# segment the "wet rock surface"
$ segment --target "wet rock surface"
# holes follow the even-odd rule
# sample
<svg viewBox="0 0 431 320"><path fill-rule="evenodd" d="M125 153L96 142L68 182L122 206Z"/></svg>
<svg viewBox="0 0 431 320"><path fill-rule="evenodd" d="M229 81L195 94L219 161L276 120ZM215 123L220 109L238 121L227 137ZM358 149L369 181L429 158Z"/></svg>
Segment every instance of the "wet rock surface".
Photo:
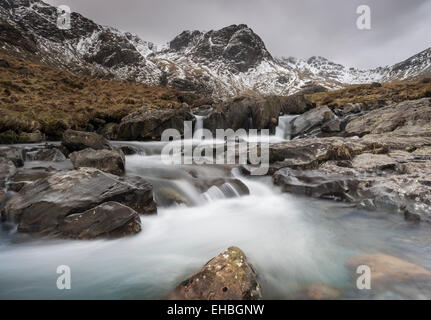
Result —
<svg viewBox="0 0 431 320"><path fill-rule="evenodd" d="M280 114L301 114L311 109L316 106L301 94L296 94L285 97L279 96L241 96L215 105L213 110L210 115L205 118L204 127L214 133L216 132L216 129L231 129L235 130L242 129L268 129L272 132L274 132Z"/></svg>
<svg viewBox="0 0 431 320"><path fill-rule="evenodd" d="M257 276L255 270L247 260L243 252L238 247L231 247L211 260L197 273L181 283L176 288L169 296L169 299L180 300L254 300L261 299L261 288L257 280Z"/></svg>
<svg viewBox="0 0 431 320"><path fill-rule="evenodd" d="M378 208L403 214L407 220L431 222L431 185L429 177L431 176L431 161L422 155L416 155L405 150L392 149L397 145L395 137L390 144L379 144L357 139L331 138L327 139L313 139L293 142L273 147L278 160L284 157L282 161L275 162L272 166L273 180L275 184L281 186L284 191L302 194L320 198L337 199L355 203L359 206L370 209ZM427 137L417 139L418 145L428 141ZM398 146L410 148L415 144L406 145L400 141Z"/></svg>
<svg viewBox="0 0 431 320"><path fill-rule="evenodd" d="M335 120L336 117L330 109L325 106L321 106L323 107L318 107L304 113L299 116L293 120L293 129L292 134L294 137L298 136L305 135L315 128L327 122Z"/></svg>
<svg viewBox="0 0 431 320"><path fill-rule="evenodd" d="M57 162L61 162L66 160L65 156L59 149L54 147L55 148L46 148L40 149L36 151L25 152L26 156L25 157L27 161L36 161Z"/></svg>
<svg viewBox="0 0 431 320"><path fill-rule="evenodd" d="M95 133L71 130L70 129L65 131L63 135L62 146L65 150L69 152L69 153L82 150L87 148L91 148L95 150L102 150L104 149L111 150L112 148L109 142L102 136Z"/></svg>
<svg viewBox="0 0 431 320"><path fill-rule="evenodd" d="M70 214L81 213L105 202L114 201L126 205L140 213L149 214L157 211L153 200L151 184L139 177L122 178L91 168L85 168L73 171L59 172L26 185L5 204L4 212L8 219L15 221L18 225L18 232L49 234L56 231L63 220Z"/></svg>
<svg viewBox="0 0 431 320"><path fill-rule="evenodd" d="M346 134L352 136L352 135L363 136L367 134L375 134L390 133L391 136L400 135L423 135L430 136L431 128L431 98L418 99L420 100L407 101L374 110L349 122L346 127Z"/></svg>
<svg viewBox="0 0 431 320"><path fill-rule="evenodd" d="M106 202L82 213L78 213L67 216L60 224L57 231L58 235L65 238L84 239L94 239L102 237L111 238L115 238L134 234L141 231L140 219L138 213L132 209L117 202Z"/></svg>
<svg viewBox="0 0 431 320"><path fill-rule="evenodd" d="M25 158L22 149L14 147L3 147L5 148L0 148L0 157L1 157L13 162L13 164L17 167L22 167L24 164L24 160Z"/></svg>
<svg viewBox="0 0 431 320"><path fill-rule="evenodd" d="M124 154L121 149L111 150L96 150L88 148L81 151L73 152L69 156L73 164L75 169L86 167L95 168L105 172L117 175L123 175L125 171L125 158Z"/></svg>
<svg viewBox="0 0 431 320"><path fill-rule="evenodd" d="M373 290L387 290L388 286L393 287L404 283L421 282L431 284L431 271L426 269L421 266L394 256L380 253L375 254L367 254L351 258L351 259L346 262L346 266L352 270L352 272L356 272L356 267L363 265L368 266L371 270L372 279L371 284Z"/></svg>

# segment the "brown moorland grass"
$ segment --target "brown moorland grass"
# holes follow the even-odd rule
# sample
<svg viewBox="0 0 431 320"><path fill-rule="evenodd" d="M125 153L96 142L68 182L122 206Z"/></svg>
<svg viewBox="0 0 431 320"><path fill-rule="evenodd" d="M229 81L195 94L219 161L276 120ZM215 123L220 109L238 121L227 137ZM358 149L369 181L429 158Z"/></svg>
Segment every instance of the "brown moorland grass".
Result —
<svg viewBox="0 0 431 320"><path fill-rule="evenodd" d="M73 74L44 65L15 57L0 51L0 58L6 60L9 66L0 66L0 133L11 130L17 133L39 130L52 138L59 138L64 130L68 128L79 130L89 130L102 123L119 122L122 118L145 104L149 108L179 108L184 101L191 104L199 97L162 86L151 86L139 83L97 79L86 76Z"/></svg>
<svg viewBox="0 0 431 320"><path fill-rule="evenodd" d="M367 84L353 85L342 89L331 91L311 94L307 96L310 100L318 105L326 105L337 108L342 106L347 103L374 103L379 100L384 101L399 102L407 100L413 100L431 96L431 78L425 78L415 81L399 81L388 83L384 83L380 86L377 84Z"/></svg>

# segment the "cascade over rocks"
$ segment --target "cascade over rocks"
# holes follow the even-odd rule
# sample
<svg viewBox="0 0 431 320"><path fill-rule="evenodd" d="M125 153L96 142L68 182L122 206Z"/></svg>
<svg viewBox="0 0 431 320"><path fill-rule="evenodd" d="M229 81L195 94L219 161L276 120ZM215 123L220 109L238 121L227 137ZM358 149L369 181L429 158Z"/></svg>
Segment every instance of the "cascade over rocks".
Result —
<svg viewBox="0 0 431 320"><path fill-rule="evenodd" d="M0 208L6 198L7 192L7 187L6 185L9 179L15 174L16 170L16 168L13 162L3 157L0 157Z"/></svg>
<svg viewBox="0 0 431 320"><path fill-rule="evenodd" d="M211 260L197 273L181 283L176 288L168 297L172 300L254 300L261 299L261 288L257 280L257 276L253 267L247 260L243 252L238 247L231 247Z"/></svg>
<svg viewBox="0 0 431 320"><path fill-rule="evenodd" d="M328 198L342 200L353 203L362 208L383 210L403 214L406 220L431 222L431 183L429 178L431 174L431 129L430 125L431 109L431 99L426 98L418 100L406 101L371 111L365 114L356 106L344 106L349 114L359 113L357 117L352 117L346 128L346 134L357 134L362 137L335 137L302 139L270 145L270 174L273 174L273 181L287 192L298 193L320 198ZM244 168L244 173L253 169ZM322 124L322 129L328 124Z"/></svg>
<svg viewBox="0 0 431 320"><path fill-rule="evenodd" d="M241 96L221 103L214 106L214 110L205 120L204 127L214 133L216 129L231 129L235 130L242 129L270 129L271 132L274 132L280 114L300 114L312 109L314 105L302 95L296 94L287 97L271 95L272 96Z"/></svg>

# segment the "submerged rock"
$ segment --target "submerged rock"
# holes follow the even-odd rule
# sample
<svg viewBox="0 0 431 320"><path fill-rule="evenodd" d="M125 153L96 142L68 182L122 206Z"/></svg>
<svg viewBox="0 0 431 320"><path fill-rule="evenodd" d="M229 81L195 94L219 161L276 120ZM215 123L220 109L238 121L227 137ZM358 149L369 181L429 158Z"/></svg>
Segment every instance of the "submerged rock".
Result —
<svg viewBox="0 0 431 320"><path fill-rule="evenodd" d="M87 148L91 148L95 150L101 150L106 149L111 151L112 147L108 141L102 136L95 133L71 130L70 129L65 131L63 135L62 146L69 152L80 151Z"/></svg>
<svg viewBox="0 0 431 320"><path fill-rule="evenodd" d="M46 178L39 179L25 186L7 202L4 209L8 218L14 220L18 225L18 231L32 233L50 233L55 231L63 220L69 215L83 212L109 201L114 201L130 207L140 213L148 214L156 212L156 208L153 199L151 184L142 178L138 177L122 178L91 168L83 168L79 170L56 173Z"/></svg>
<svg viewBox="0 0 431 320"><path fill-rule="evenodd" d="M388 285L392 285L400 282L427 281L431 281L431 271L428 270L419 265L412 263L396 257L389 255L379 253L377 254L368 254L351 258L346 264L356 276L356 270L358 266L365 265L371 268L371 285L372 289L378 289Z"/></svg>
<svg viewBox="0 0 431 320"><path fill-rule="evenodd" d="M75 169L86 167L96 168L102 171L113 174L118 175L123 175L125 171L125 158L124 154L121 149L113 150L94 150L89 148L84 150L71 153L69 156L73 164Z"/></svg>
<svg viewBox="0 0 431 320"><path fill-rule="evenodd" d="M78 213L67 216L60 224L57 231L58 235L69 238L80 239L94 239L102 237L114 238L134 234L141 231L140 219L138 213L132 209L117 202L107 202L82 213Z"/></svg>
<svg viewBox="0 0 431 320"><path fill-rule="evenodd" d="M238 247L231 247L208 262L203 269L178 285L176 289L169 295L169 299L188 300L251 300L262 299L261 290L255 270L247 260L243 252Z"/></svg>
<svg viewBox="0 0 431 320"><path fill-rule="evenodd" d="M340 297L341 293L341 291L335 287L332 286L324 283L317 283L319 284L314 284L309 286L307 289L307 296L309 299L318 300L334 300Z"/></svg>

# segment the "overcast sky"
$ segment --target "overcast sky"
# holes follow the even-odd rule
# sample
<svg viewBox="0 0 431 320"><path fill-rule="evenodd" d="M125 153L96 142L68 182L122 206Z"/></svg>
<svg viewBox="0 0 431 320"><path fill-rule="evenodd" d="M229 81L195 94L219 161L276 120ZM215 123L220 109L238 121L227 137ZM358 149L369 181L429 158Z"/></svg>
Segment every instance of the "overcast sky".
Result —
<svg viewBox="0 0 431 320"><path fill-rule="evenodd" d="M72 11L78 12L100 24L113 26L121 30L135 33L145 40L160 44L168 42L183 30L215 30L233 24L245 23L250 27L262 38L270 52L275 56L292 56L300 58L307 58L314 55L319 55L344 65L364 68L389 65L399 62L431 46L431 0L271 0L95 0L44 0L53 5L65 4L71 7ZM371 9L371 30L365 31L356 29L356 8L363 4L369 5Z"/></svg>

